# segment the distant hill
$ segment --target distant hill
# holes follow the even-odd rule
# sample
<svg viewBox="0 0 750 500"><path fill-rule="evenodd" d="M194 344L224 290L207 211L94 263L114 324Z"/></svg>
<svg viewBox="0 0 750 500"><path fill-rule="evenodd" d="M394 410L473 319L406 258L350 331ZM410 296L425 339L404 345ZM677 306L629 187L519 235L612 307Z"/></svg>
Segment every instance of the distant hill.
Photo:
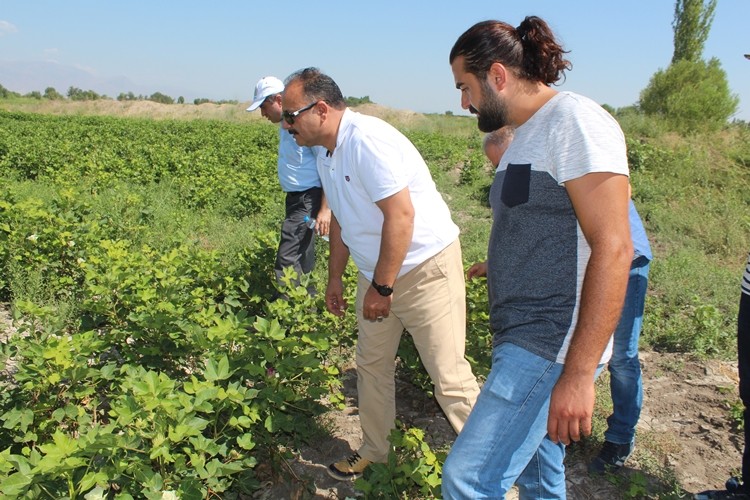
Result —
<svg viewBox="0 0 750 500"><path fill-rule="evenodd" d="M47 87L52 87L64 96L71 86L84 90L92 90L100 94L115 98L121 93L132 92L137 95L150 95L158 91L170 95L173 91L177 97L175 89L160 89L146 88L123 76L111 78L102 78L86 70L49 61L6 61L0 60L0 84L9 90L23 94L35 91L43 92Z"/></svg>

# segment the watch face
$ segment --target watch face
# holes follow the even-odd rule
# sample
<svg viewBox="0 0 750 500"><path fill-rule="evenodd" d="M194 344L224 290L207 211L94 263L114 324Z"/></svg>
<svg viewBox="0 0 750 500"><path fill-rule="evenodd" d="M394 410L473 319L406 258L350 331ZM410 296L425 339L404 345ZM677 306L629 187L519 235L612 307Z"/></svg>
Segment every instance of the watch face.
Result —
<svg viewBox="0 0 750 500"><path fill-rule="evenodd" d="M393 292L393 288L386 285L383 285L377 284L373 279L372 284L373 286L376 290L381 296L388 296L392 294Z"/></svg>

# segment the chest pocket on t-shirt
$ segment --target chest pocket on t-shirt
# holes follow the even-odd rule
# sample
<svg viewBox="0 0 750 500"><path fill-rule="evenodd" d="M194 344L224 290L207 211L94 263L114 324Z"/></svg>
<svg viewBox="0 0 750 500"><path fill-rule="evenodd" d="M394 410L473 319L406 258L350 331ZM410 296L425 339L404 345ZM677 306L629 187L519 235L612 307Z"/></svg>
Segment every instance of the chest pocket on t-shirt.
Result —
<svg viewBox="0 0 750 500"><path fill-rule="evenodd" d="M507 207L513 207L528 202L529 196L530 176L531 164L508 164L504 177L501 195L501 200Z"/></svg>

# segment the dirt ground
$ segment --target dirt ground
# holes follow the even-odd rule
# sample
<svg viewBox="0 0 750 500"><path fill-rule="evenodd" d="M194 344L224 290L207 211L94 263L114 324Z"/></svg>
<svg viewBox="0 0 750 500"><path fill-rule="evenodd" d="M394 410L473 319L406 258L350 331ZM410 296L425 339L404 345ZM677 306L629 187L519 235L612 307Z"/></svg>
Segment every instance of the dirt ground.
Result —
<svg viewBox="0 0 750 500"><path fill-rule="evenodd" d="M590 477L586 468L589 459L597 453L601 438L590 438L569 448L566 460L568 498L573 500L588 499L654 498L692 498L692 494L708 489L721 489L729 475L738 471L741 462L742 434L733 422L729 410L730 403L738 401L738 381L735 363L714 360L702 361L683 355L648 352L641 352L644 377L644 407L638 428L636 449L623 470L615 475ZM361 440L357 410L356 377L353 367L344 370L344 390L348 405L344 411L332 411L325 416L333 430L333 437L299 450L295 459L288 463L286 473L279 475L254 497L260 499L342 499L360 496L351 483L334 481L325 472L326 465L345 456L360 445ZM397 417L409 426L418 426L426 431L428 441L433 448L453 441L455 435L435 401L406 380L399 379L397 386ZM608 412L602 403L598 403L600 435ZM506 498L517 499L517 493L512 490ZM607 385L605 374L599 385Z"/></svg>
<svg viewBox="0 0 750 500"><path fill-rule="evenodd" d="M684 355L649 351L641 353L644 377L644 406L636 438L636 449L621 474L591 478L586 471L586 463L598 450L600 438L590 438L569 448L566 460L569 499L674 498L691 498L694 493L708 489L722 488L725 480L740 469L743 438L730 414L730 404L738 401L738 379L735 363L715 360L701 361ZM346 409L331 411L322 417L333 434L295 451L293 459L285 463L281 472L273 473L260 467L257 472L266 478L265 486L252 497L261 500L342 499L362 496L353 487L353 483L335 481L326 474L326 465L349 454L361 444L356 389L356 375L353 365L342 369L343 391L346 397ZM434 450L453 442L456 436L435 401L400 375L397 379L397 417L408 426L425 429L426 439ZM7 309L0 307L0 342L13 333ZM608 411L605 402L598 402L597 406L599 434ZM599 384L601 392L606 392L606 373ZM514 500L518 496L512 490L506 498Z"/></svg>

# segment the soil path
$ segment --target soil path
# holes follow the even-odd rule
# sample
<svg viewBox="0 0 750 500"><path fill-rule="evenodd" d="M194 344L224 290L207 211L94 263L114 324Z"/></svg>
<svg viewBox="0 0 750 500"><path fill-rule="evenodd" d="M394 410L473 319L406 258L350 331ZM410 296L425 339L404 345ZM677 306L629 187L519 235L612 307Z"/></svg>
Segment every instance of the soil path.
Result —
<svg viewBox="0 0 750 500"><path fill-rule="evenodd" d="M739 400L737 371L734 363L716 360L701 361L682 354L641 352L644 381L644 407L638 430L636 450L620 473L610 477L590 477L585 466L597 450L597 440L588 440L570 447L566 458L568 498L573 500L590 499L653 498L689 498L696 492L721 487L732 472L736 473L741 463L742 436L730 414L730 404ZM344 373L344 391L347 401L346 410L329 412L325 417L332 427L333 437L300 450L293 461L288 464L288 473L279 475L254 497L264 499L292 499L315 498L341 499L359 497L352 484L333 480L325 473L326 464L345 456L361 444L356 394L356 374L351 366ZM407 381L397 380L398 418L410 426L416 426L425 430L430 445L434 447L454 441L455 435L435 401ZM514 499L518 496L512 491L507 498Z"/></svg>

